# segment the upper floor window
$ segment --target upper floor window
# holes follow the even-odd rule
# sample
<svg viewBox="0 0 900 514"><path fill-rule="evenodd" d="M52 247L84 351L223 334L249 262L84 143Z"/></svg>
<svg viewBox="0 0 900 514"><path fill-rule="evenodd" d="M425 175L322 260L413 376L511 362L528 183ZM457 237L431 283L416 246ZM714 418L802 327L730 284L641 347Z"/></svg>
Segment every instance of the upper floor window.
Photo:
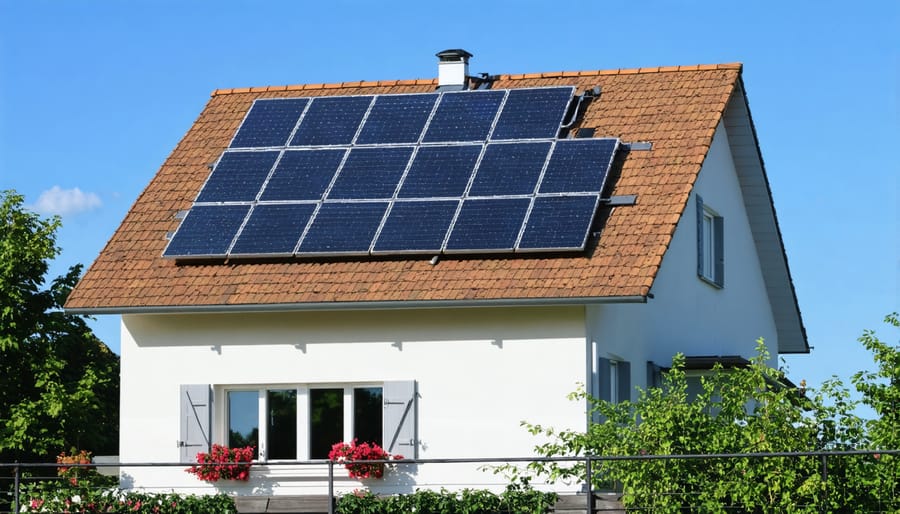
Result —
<svg viewBox="0 0 900 514"><path fill-rule="evenodd" d="M724 286L724 218L703 202L702 196L696 195L697 207L697 243L698 277L720 288Z"/></svg>

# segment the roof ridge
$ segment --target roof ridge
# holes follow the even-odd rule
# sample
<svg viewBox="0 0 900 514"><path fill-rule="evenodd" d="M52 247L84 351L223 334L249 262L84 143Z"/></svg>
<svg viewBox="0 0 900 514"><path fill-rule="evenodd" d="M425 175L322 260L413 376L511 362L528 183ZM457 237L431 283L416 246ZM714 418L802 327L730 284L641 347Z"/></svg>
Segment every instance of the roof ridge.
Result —
<svg viewBox="0 0 900 514"><path fill-rule="evenodd" d="M742 69L743 64L739 62L732 63L684 65L661 67L627 68L600 70L564 71L518 74L499 74L499 80L513 80L543 78L577 77L611 75L690 71L726 70ZM232 88L217 89L210 93L212 97L231 94L261 92L284 91L300 91L357 87L379 87L422 85L437 85L438 78L426 79L387 80L373 81L352 81L328 83Z"/></svg>

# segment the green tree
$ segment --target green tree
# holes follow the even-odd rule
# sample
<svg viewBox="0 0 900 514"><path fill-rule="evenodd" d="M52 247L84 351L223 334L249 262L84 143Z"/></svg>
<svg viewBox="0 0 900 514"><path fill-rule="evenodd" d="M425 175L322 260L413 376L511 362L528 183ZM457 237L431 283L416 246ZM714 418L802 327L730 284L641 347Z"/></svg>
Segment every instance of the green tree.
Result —
<svg viewBox="0 0 900 514"><path fill-rule="evenodd" d="M72 266L65 275L56 278L43 288L50 261L59 254L55 236L60 223L58 217L43 219L23 206L24 197L12 191L1 191L0 196L0 281L0 462L18 461L52 461L57 453L75 448L89 450L96 454L117 452L118 426L118 383L119 359L90 330L83 317L65 313L61 307L80 276L81 265Z"/></svg>

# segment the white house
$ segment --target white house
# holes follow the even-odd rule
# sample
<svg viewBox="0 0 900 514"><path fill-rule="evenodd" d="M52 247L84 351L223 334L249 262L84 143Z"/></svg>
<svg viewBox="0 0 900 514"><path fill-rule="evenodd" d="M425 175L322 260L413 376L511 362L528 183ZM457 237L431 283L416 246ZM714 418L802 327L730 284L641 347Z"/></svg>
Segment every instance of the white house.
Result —
<svg viewBox="0 0 900 514"><path fill-rule="evenodd" d="M618 400L634 397L678 351L693 357L752 356L756 339L763 336L775 355L809 351L738 64L504 75L477 79L467 76L467 52L441 52L439 78L218 90L142 194L65 304L70 313L121 314L121 462L190 462L211 443L258 445L258 462L247 485L233 486L238 493L268 495L322 493L323 466L270 466L270 462L324 459L332 443L358 438L380 442L393 453L420 458L531 456L536 440L519 426L522 420L563 428L586 427L585 405L565 400L580 382L600 397ZM520 241L500 252L486 252L484 244L453 252L446 233L435 252L303 252L314 229L305 224L256 227L250 214L266 206L320 212L340 187L340 172L310 200L265 200L289 154L334 151L343 176L351 176L349 161L367 149L401 148L413 154L384 203L397 209L417 158L437 147L462 152L460 142L430 144L427 134L440 118L439 106L494 91L499 104L492 113L491 136L471 145L483 170L506 108L512 115L516 89L568 94L550 136L512 138L515 144L562 148L571 140L617 138L614 154L580 232L587 234L582 247L525 251ZM501 479L472 466L424 464L365 485L381 491L408 491L418 486L458 487L499 484ZM340 96L339 105L364 105L347 141L294 143L324 101L273 102L268 99L317 99ZM214 488L177 468L123 468L125 486L212 492ZM421 102L428 104L417 135L408 143L365 143L362 135L380 119L382 135L409 122L403 109L374 114L379 102ZM526 135L547 111L526 101L508 130ZM255 243L265 247L279 236L292 237L286 251L237 252L238 240L257 228ZM573 225L551 209L534 222L566 236ZM318 129L341 132L344 112L324 110ZM253 178L236 155L266 160L261 178ZM511 199L535 206L544 189L534 188ZM466 189L445 201L463 204L475 195L472 176ZM480 216L475 234L493 233L495 216ZM357 229L357 223L321 229L322 237ZM194 223L205 208L221 226ZM300 165L286 188L311 177ZM210 241L226 241L220 250L193 249ZM346 491L361 485L344 475L338 485ZM450 170L457 162L436 160L433 169ZM412 227L432 224L432 219L415 218ZM382 238L390 221L375 222ZM544 182L552 164L537 167ZM482 115L460 110L464 122ZM342 200L352 205L367 192Z"/></svg>

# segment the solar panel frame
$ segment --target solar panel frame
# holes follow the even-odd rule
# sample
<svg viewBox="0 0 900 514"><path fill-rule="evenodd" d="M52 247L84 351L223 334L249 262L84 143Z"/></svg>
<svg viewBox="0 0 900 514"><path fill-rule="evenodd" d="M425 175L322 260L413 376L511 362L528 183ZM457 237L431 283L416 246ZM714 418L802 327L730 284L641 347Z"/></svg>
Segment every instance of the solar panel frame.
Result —
<svg viewBox="0 0 900 514"><path fill-rule="evenodd" d="M422 143L436 143L486 141L502 109L502 104L506 97L506 90L478 90L468 91L443 92L422 137ZM454 117L456 110L461 110L463 114L480 113L479 118L470 121L468 117L461 121L458 116ZM481 104L475 103L476 99L481 101ZM439 130L446 130L442 134Z"/></svg>
<svg viewBox="0 0 900 514"><path fill-rule="evenodd" d="M599 202L599 194L588 194L584 195L550 196L536 197L531 205L516 246L517 252L524 253L558 251L576 251L585 249ZM552 211L555 215L553 221L548 223L548 215L540 213L544 205L555 204ZM546 237L558 243L549 245L541 245L539 241L545 241ZM565 202L575 209L565 210ZM586 216L579 217L573 216L585 212ZM571 205L578 201L579 205ZM568 245L561 242L568 241ZM544 232L535 234L536 231Z"/></svg>
<svg viewBox="0 0 900 514"><path fill-rule="evenodd" d="M303 235L295 252L296 256L340 256L367 255L389 205L388 201L378 201L374 202L325 202L320 205ZM366 244L353 245L349 239L359 235L355 241L362 241ZM335 228L354 229L347 238L348 232L335 230Z"/></svg>
<svg viewBox="0 0 900 514"><path fill-rule="evenodd" d="M513 141L487 144L475 170L467 196L495 196L528 195L533 194L541 178L542 173L551 154L552 144L548 141Z"/></svg>
<svg viewBox="0 0 900 514"><path fill-rule="evenodd" d="M473 174L483 151L484 145L476 144L420 146L415 153L406 172L401 181L396 198L412 199L417 198L461 198L468 188Z"/></svg>
<svg viewBox="0 0 900 514"><path fill-rule="evenodd" d="M259 197L260 201L299 201L320 200L334 180L337 173L346 158L348 150L344 148L330 148L326 149L290 149L283 151L267 180L263 185ZM327 159L317 163L311 162L317 157ZM314 164L320 164L316 170ZM290 194L296 190L299 194ZM314 175L315 170L321 172Z"/></svg>
<svg viewBox="0 0 900 514"><path fill-rule="evenodd" d="M510 253L514 251L522 225L527 215L531 200L526 197L515 197L513 198L467 198L462 202L444 245L444 254L462 253ZM459 240L464 238L468 241L474 241L474 244L458 244Z"/></svg>
<svg viewBox="0 0 900 514"><path fill-rule="evenodd" d="M460 204L460 200L430 200L397 201L392 204L374 241L370 252L374 255L432 254L441 252ZM416 215L422 213L413 211L417 208L431 208L432 213L438 210L441 217ZM398 242L403 236L411 234L413 242L405 245ZM403 229L412 225L412 232ZM430 243L422 242L424 240L432 241Z"/></svg>
<svg viewBox="0 0 900 514"><path fill-rule="evenodd" d="M362 200L391 199L395 194L402 178L408 167L415 151L413 146L385 146L383 147L362 147L352 148L336 175L334 180L325 194L327 200Z"/></svg>
<svg viewBox="0 0 900 514"><path fill-rule="evenodd" d="M589 193L599 193L603 191L608 173L617 154L619 143L618 138L593 138L589 139L570 139L555 141L553 151L541 180L541 185L538 190L538 194ZM578 151L581 146L581 155L594 151L596 156L591 163L582 160L578 161L578 169L569 166L564 169L559 168L561 161L569 161L573 154L564 154L568 150ZM594 169L587 169L590 164L594 164ZM571 183L573 187L561 187Z"/></svg>

